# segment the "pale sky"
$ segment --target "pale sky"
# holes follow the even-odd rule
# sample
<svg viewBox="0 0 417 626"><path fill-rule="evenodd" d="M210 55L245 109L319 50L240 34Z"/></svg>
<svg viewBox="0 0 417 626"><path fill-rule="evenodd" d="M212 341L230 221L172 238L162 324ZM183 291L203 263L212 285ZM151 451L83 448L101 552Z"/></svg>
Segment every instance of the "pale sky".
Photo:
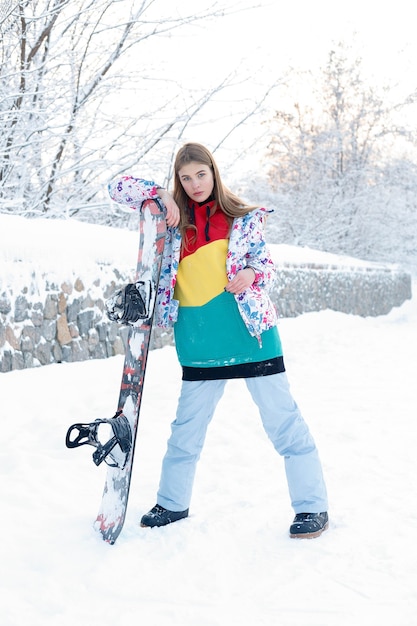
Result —
<svg viewBox="0 0 417 626"><path fill-rule="evenodd" d="M175 44L170 48L170 60L186 78L192 75L203 80L205 74L218 73L246 58L256 73L275 76L290 65L311 69L317 69L325 63L333 43L342 40L350 42L355 32L358 51L364 62L364 67L379 83L400 81L410 92L417 87L417 78L415 70L417 55L417 40L412 0L350 0L344 4L329 0L252 0L243 0L240 4L247 7L259 4L258 8L222 18L214 22L208 22L182 33L181 42L176 38ZM187 0L179 3L182 12L197 12L208 6L210 0Z"/></svg>
<svg viewBox="0 0 417 626"><path fill-rule="evenodd" d="M146 56L137 60L144 65L151 62L156 69L152 75L153 81L149 86L149 96L157 102L158 88L165 93L171 80L179 85L184 103L192 102L194 90L205 90L221 81L230 71L238 69L245 78L244 83L222 92L204 108L204 122L190 124L182 139L186 141L199 141L214 149L234 125L232 114L237 121L242 119L241 111L248 111L247 98L255 103L261 99L266 87L283 76L289 68L310 70L318 76L335 44L341 41L353 44L353 56L362 58L362 74L371 86L380 87L388 84L393 88L386 97L398 102L417 89L417 74L415 70L417 55L417 40L412 0L351 0L343 4L330 0L231 0L226 4L229 8L238 5L248 10L212 20L205 19L197 25L189 25L164 37L149 38L146 44ZM184 16L207 12L209 4L218 4L213 0L186 0L173 4L171 0L159 0L150 6L157 21L175 13ZM244 148L251 142L250 135L257 139L260 132L260 122L251 117L248 123L234 131L224 148L238 154L240 145ZM274 110L283 104L285 96L280 88L269 100L269 110ZM310 105L313 86L300 83L301 99L305 97ZM417 127L417 106L409 114L412 125L415 117ZM291 91L289 96L292 104L298 96ZM143 91L138 95L143 98Z"/></svg>

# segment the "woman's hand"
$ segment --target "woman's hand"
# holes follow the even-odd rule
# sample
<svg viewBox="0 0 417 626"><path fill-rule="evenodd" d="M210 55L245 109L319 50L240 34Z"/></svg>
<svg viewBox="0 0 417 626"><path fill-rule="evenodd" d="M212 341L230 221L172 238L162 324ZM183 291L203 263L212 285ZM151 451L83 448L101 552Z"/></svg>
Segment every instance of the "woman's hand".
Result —
<svg viewBox="0 0 417 626"><path fill-rule="evenodd" d="M165 206L167 210L166 221L168 226L178 226L180 219L180 211L178 206L168 191L159 187L157 190L158 195L161 199Z"/></svg>
<svg viewBox="0 0 417 626"><path fill-rule="evenodd" d="M256 277L255 272L252 268L248 267L239 271L233 279L226 285L225 290L226 291L235 295L241 293L250 287L254 282Z"/></svg>

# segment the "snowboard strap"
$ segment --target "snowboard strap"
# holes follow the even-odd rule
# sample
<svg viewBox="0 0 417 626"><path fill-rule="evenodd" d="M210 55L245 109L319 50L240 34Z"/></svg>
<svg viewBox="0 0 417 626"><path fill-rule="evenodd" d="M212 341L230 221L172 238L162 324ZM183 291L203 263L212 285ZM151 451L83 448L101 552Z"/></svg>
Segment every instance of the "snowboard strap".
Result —
<svg viewBox="0 0 417 626"><path fill-rule="evenodd" d="M86 424L80 423L73 424L67 431L66 440L66 447L73 448L88 444L96 448L92 456L96 466L100 465L103 460L111 467L118 467L122 469L125 465L132 445L132 434L130 425L128 420L123 414L121 410L118 410L112 419L98 419L91 423ZM97 439L97 433L98 429L101 424L109 424L113 431L113 436L104 445ZM115 447L119 445L119 450Z"/></svg>
<svg viewBox="0 0 417 626"><path fill-rule="evenodd" d="M122 288L117 291L105 302L106 312L109 319L118 323L134 325L136 322L146 320L151 317L153 308L153 288L150 280L139 280L135 283L131 283Z"/></svg>

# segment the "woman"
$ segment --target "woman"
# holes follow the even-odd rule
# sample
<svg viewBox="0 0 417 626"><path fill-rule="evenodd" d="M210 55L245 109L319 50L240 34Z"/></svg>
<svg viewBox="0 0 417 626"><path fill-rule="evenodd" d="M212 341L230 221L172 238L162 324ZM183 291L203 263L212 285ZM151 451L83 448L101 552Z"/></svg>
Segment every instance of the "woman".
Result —
<svg viewBox="0 0 417 626"><path fill-rule="evenodd" d="M274 280L274 267L264 239L264 222L269 210L248 205L224 186L213 156L203 145L188 142L176 155L173 198L167 191L147 181L126 177L110 186L110 194L115 201L131 205L158 195L166 205L168 230L155 314L157 326L173 326L177 353L183 372L183 381L177 410L163 463L156 505L140 519L143 527L163 526L187 517L197 463L203 446L207 428L229 378L244 378L248 389L259 410L265 431L279 454L283 456L291 501L295 514L290 530L290 537L301 538L317 537L328 527L327 496L321 465L314 441L290 393L286 375L275 309L267 292Z"/></svg>

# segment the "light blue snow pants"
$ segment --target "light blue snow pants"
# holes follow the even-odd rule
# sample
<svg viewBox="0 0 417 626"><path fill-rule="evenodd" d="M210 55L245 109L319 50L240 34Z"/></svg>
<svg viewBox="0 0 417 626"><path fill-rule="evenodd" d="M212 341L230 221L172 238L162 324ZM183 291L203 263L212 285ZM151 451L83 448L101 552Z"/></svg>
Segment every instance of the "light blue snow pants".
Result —
<svg viewBox="0 0 417 626"><path fill-rule="evenodd" d="M327 494L317 449L310 433L290 392L286 374L280 373L272 375L244 379L253 399L258 407L265 431L278 453L284 457L286 474L292 507L295 513L307 512L314 513L327 511ZM223 393L227 380L206 380L204 381L183 381L175 420L171 426L171 435L168 441L167 451L163 460L157 503L169 510L180 511L189 508L196 468L203 446L208 425L212 418L216 407Z"/></svg>

